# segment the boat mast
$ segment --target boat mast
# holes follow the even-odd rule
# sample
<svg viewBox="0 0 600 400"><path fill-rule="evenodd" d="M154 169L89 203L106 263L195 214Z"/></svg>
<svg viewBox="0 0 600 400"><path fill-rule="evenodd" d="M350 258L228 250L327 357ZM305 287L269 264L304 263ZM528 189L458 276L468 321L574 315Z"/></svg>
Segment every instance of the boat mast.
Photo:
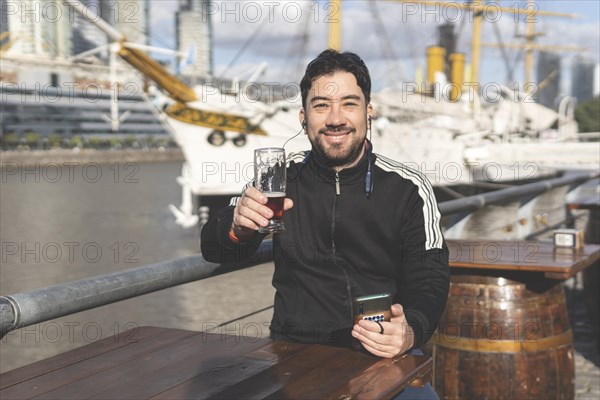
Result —
<svg viewBox="0 0 600 400"><path fill-rule="evenodd" d="M479 82L480 49L482 45L480 38L481 36L481 25L484 12L507 13L513 15L526 15L528 25L527 40L527 54L525 62L525 73L526 87L531 85L526 84L532 80L533 54L533 41L537 34L533 31L534 27L533 23L537 15L558 17L577 18L577 15L568 13L544 11L538 10L534 0L528 0L528 4L527 8L512 7L501 7L496 4L486 4L481 0L473 0L467 3L459 3L450 1L432 0L391 0L398 2L411 3L456 9L470 10L473 14L473 26L471 54L471 73L470 82L464 82L470 84L474 87L478 86Z"/></svg>
<svg viewBox="0 0 600 400"><path fill-rule="evenodd" d="M526 20L527 28L526 39L527 43L525 59L525 77L524 88L527 92L531 92L533 84L532 72L533 68L533 50L532 45L535 38L539 33L534 32L534 24L535 17L533 13L535 9L535 5L534 0L528 0L527 10L532 10L532 13L527 15Z"/></svg>
<svg viewBox="0 0 600 400"><path fill-rule="evenodd" d="M471 75L470 80L473 89L478 93L479 89L479 72L481 40L481 26L483 14L482 7L481 9L482 3L480 0L474 0L472 3L473 21L472 32L471 55Z"/></svg>
<svg viewBox="0 0 600 400"><path fill-rule="evenodd" d="M482 43L481 46L492 47L499 47L521 49L526 50L525 61L525 79L523 87L526 92L532 92L534 88L533 71L533 66L534 50L540 50L566 51L581 52L590 50L586 47L572 46L550 45L539 45L534 42L537 37L546 34L543 32L536 32L534 29L534 23L538 21L535 19L536 14L551 16L573 18L579 18L574 14L570 14L551 12L547 12L536 10L535 0L528 0L527 9L528 13L526 17L527 30L525 35L516 35L516 37L524 38L526 42L523 44L508 44ZM543 82L538 82L540 89Z"/></svg>

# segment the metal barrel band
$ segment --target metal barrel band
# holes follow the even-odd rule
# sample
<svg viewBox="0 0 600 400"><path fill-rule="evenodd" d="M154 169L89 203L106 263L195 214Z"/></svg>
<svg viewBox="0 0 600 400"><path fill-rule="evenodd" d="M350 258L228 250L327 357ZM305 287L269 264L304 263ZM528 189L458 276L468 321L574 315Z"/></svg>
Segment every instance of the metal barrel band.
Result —
<svg viewBox="0 0 600 400"><path fill-rule="evenodd" d="M440 346L449 349L465 351L482 352L514 353L523 352L537 352L568 345L572 345L573 337L571 328L563 333L549 337L526 341L506 340L493 340L485 338L471 338L447 335L436 333L434 336L434 342L436 346Z"/></svg>
<svg viewBox="0 0 600 400"><path fill-rule="evenodd" d="M537 306L548 306L554 304L559 304L564 303L564 293L550 293L544 296L537 296L517 298L495 298L491 297L481 298L462 294L449 296L447 303L452 305L469 306L480 309L501 309L507 305L507 303L516 305L520 307Z"/></svg>

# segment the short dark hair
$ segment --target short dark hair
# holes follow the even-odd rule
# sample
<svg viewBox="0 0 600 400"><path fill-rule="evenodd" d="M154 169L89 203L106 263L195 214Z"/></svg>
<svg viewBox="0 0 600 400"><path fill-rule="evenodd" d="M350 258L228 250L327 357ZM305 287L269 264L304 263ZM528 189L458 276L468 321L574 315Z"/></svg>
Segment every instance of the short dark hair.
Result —
<svg viewBox="0 0 600 400"><path fill-rule="evenodd" d="M329 75L339 71L344 71L353 74L364 95L367 104L370 104L371 80L369 71L363 60L357 54L350 52L342 52L332 49L327 49L321 53L312 61L307 66L305 74L302 79L300 85L303 107L305 107L308 94L313 82L322 76Z"/></svg>

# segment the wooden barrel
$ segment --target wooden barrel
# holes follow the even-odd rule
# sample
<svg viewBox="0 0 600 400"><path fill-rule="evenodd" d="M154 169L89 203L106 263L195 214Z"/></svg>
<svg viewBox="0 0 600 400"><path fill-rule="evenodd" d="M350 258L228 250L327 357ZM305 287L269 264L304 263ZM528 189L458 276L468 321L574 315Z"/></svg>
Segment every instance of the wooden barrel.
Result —
<svg viewBox="0 0 600 400"><path fill-rule="evenodd" d="M570 326L563 288L559 283L545 283L534 289L522 282L497 277L464 275L452 276L447 305L434 338L434 386L441 398L454 399L574 399L574 353Z"/></svg>

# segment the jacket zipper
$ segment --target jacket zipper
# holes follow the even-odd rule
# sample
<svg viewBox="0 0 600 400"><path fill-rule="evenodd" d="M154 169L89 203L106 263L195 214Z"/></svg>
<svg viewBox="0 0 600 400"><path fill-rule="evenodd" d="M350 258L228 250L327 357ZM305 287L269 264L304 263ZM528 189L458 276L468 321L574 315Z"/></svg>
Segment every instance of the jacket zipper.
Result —
<svg viewBox="0 0 600 400"><path fill-rule="evenodd" d="M337 196L340 196L341 192L340 187L340 180L339 173L336 172L335 179L335 185L336 195L333 200L332 221L331 220L330 230L331 238L332 254L333 260L336 266L343 272L345 280L347 293L350 300L350 305L349 309L350 319L352 320L353 316L352 309L352 303L351 286L349 278L346 270L336 262L336 247L334 238L335 230L335 220L336 210Z"/></svg>

